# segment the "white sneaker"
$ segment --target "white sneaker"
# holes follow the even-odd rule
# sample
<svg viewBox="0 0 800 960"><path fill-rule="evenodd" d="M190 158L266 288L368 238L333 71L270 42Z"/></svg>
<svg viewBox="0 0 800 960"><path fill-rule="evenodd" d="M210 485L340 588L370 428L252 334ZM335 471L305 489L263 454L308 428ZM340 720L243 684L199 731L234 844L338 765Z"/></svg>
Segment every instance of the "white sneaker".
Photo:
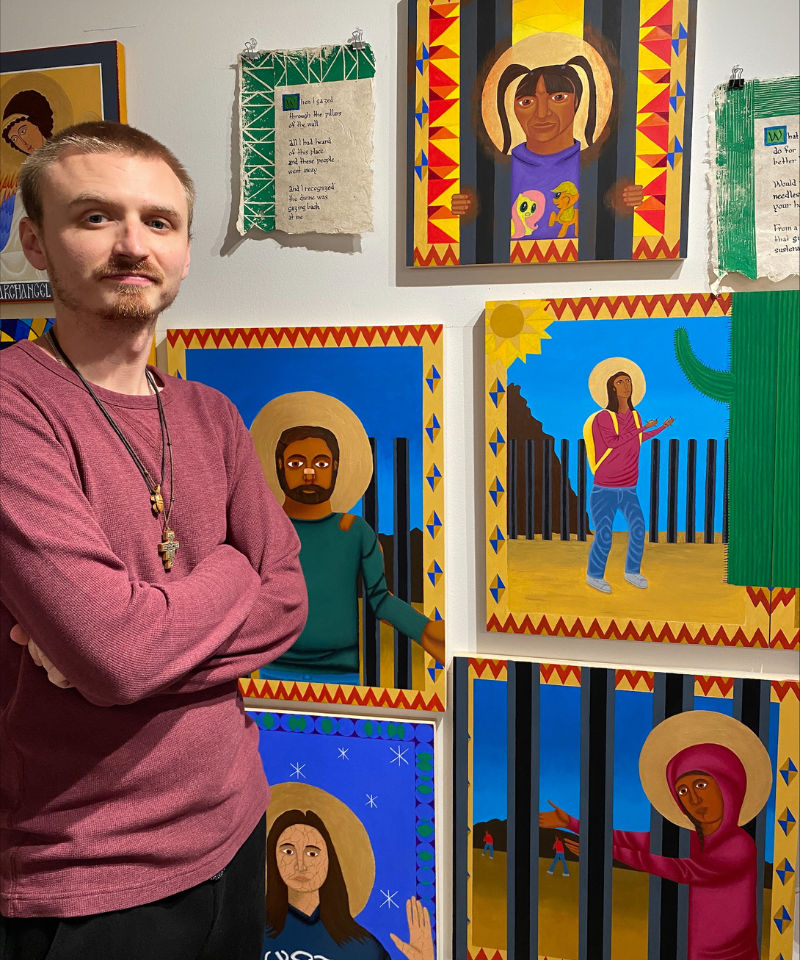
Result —
<svg viewBox="0 0 800 960"><path fill-rule="evenodd" d="M638 588L643 589L648 588L648 582L646 578L640 574L634 573L625 573L624 577L626 581Z"/></svg>
<svg viewBox="0 0 800 960"><path fill-rule="evenodd" d="M611 594L611 587L605 579L591 577L587 575L586 579L586 583L590 586L599 591L607 594Z"/></svg>

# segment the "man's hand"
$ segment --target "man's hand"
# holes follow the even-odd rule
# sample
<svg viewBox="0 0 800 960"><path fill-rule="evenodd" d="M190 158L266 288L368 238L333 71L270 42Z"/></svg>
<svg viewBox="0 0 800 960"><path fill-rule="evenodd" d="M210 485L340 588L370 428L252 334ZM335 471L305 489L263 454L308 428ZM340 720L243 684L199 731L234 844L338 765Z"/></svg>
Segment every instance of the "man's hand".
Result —
<svg viewBox="0 0 800 960"><path fill-rule="evenodd" d="M444 666L445 662L445 627L443 619L438 621L429 621L425 627L421 636L420 643L424 650L432 656L440 665Z"/></svg>
<svg viewBox="0 0 800 960"><path fill-rule="evenodd" d="M572 853L577 856L579 856L579 851L580 849L578 840L568 838L564 836L563 841L566 848Z"/></svg>
<svg viewBox="0 0 800 960"><path fill-rule="evenodd" d="M634 183L633 185L628 185L623 188L622 195L623 202L626 206L635 207L642 204L644 200L643 187Z"/></svg>
<svg viewBox="0 0 800 960"><path fill-rule="evenodd" d="M671 426L674 422L674 418L671 417L666 420L665 420L663 425L665 428Z"/></svg>
<svg viewBox="0 0 800 960"><path fill-rule="evenodd" d="M473 200L473 194L470 192L464 192L453 195L451 202L451 214L461 217L468 216L473 210L474 205Z"/></svg>
<svg viewBox="0 0 800 960"><path fill-rule="evenodd" d="M50 659L40 650L36 644L18 623L11 628L10 637L12 641L22 646L27 646L30 655L36 665L45 669L49 680L55 685L63 689L68 689L74 686L54 665Z"/></svg>
<svg viewBox="0 0 800 960"><path fill-rule="evenodd" d="M656 426L658 422L657 419L651 419L644 424L642 429L648 429Z"/></svg>
<svg viewBox="0 0 800 960"><path fill-rule="evenodd" d="M548 802L553 809L550 811L543 811L539 813L539 824L540 828L560 829L569 829L570 819L568 814L548 800Z"/></svg>

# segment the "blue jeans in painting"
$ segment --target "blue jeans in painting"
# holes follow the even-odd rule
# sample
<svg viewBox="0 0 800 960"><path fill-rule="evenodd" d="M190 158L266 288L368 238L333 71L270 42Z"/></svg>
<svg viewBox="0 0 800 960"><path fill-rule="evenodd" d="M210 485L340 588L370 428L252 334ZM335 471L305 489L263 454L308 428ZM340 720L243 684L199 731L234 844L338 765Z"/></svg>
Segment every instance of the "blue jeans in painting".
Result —
<svg viewBox="0 0 800 960"><path fill-rule="evenodd" d="M603 579L608 556L612 543L612 533L614 517L618 511L622 513L628 525L628 546L625 564L625 574L639 574L644 547L645 527L644 518L635 487L604 487L594 484L589 497L589 506L594 527L594 538L589 554L587 574L592 578Z"/></svg>
<svg viewBox="0 0 800 960"><path fill-rule="evenodd" d="M563 876L568 877L570 876L564 852L557 852L550 867L546 873L553 875L559 860L562 864L563 868Z"/></svg>

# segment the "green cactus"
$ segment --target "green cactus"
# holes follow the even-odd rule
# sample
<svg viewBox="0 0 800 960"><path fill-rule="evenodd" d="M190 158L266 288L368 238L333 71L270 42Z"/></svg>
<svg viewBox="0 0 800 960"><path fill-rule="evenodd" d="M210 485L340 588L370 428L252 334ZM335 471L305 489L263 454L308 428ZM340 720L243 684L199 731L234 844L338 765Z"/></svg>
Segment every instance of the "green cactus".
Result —
<svg viewBox="0 0 800 960"><path fill-rule="evenodd" d="M780 291L764 293L733 293L730 371L717 371L706 366L693 354L686 329L675 330L676 359L692 385L705 396L729 404L729 480L728 503L729 531L727 579L730 584L776 588L797 588L800 584L800 307L797 291Z"/></svg>

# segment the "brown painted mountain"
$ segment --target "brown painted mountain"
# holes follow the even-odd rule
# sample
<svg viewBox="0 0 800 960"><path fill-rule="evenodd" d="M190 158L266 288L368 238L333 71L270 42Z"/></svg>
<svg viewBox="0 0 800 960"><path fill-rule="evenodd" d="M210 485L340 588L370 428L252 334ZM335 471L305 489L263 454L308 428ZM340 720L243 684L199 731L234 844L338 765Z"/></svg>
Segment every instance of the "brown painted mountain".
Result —
<svg viewBox="0 0 800 960"><path fill-rule="evenodd" d="M561 437L557 440L543 431L542 423L533 416L518 384L509 383L506 396L508 425L508 440L516 440L516 479L517 529L520 535L525 535L528 497L527 490L525 441L533 441L534 463L534 478L531 502L533 510L533 533L542 535L545 499L550 497L550 528L557 537L561 526L562 500L562 463L555 450L560 450ZM578 499L568 479L567 492L570 534L578 534ZM570 456L577 456L576 443L570 444ZM585 520L587 532L589 529L588 513ZM549 482L545 477L546 471L549 476Z"/></svg>

